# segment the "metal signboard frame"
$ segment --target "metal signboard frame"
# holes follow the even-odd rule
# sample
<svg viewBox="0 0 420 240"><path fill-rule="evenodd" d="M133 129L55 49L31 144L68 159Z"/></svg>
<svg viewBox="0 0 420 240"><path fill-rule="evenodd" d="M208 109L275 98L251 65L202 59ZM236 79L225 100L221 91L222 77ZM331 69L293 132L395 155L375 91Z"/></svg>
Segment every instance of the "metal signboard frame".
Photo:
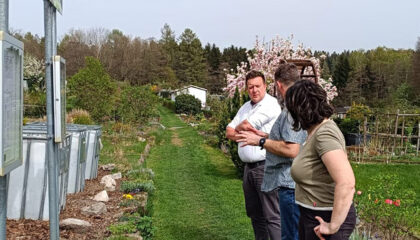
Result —
<svg viewBox="0 0 420 240"><path fill-rule="evenodd" d="M22 136L23 114L23 43L10 35L4 31L0 31L0 88L0 100L1 104L0 119L2 119L2 125L0 129L0 158L0 176L4 176L14 169L21 165L23 160L22 153Z"/></svg>
<svg viewBox="0 0 420 240"><path fill-rule="evenodd" d="M54 102L53 106L54 112L53 117L54 115L54 142L58 143L62 142L66 136L66 76L66 70L65 59L60 56L53 56L53 65L52 63L53 71L53 96Z"/></svg>

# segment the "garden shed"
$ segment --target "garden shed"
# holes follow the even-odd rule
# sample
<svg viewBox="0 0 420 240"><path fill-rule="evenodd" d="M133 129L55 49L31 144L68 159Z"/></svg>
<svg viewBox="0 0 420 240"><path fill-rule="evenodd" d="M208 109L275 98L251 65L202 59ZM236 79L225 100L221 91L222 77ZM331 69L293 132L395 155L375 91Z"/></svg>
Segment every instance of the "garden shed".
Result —
<svg viewBox="0 0 420 240"><path fill-rule="evenodd" d="M188 94L193 96L201 101L201 105L203 109L206 105L207 89L192 85L188 85L190 86L185 86L179 89L174 90L171 94L171 100L174 101L175 101L176 96L183 94Z"/></svg>

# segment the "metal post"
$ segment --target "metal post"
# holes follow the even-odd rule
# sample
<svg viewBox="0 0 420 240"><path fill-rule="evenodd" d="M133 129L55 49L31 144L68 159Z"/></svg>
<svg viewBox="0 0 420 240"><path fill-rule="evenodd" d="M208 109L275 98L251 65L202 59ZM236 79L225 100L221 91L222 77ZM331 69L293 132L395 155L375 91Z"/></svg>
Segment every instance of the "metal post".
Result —
<svg viewBox="0 0 420 240"><path fill-rule="evenodd" d="M49 212L50 234L50 240L59 240L59 221L58 202L57 179L55 147L53 140L53 99L52 70L52 59L55 42L54 32L55 17L56 19L55 9L49 0L44 0L44 20L45 42L45 46L46 72L45 76L46 86L47 108L47 138L48 174L49 198Z"/></svg>
<svg viewBox="0 0 420 240"><path fill-rule="evenodd" d="M7 211L7 174L4 176L0 176L0 240L6 240L6 233ZM9 6L9 1L7 0L0 0L0 30L8 33L9 31L9 22L8 18Z"/></svg>

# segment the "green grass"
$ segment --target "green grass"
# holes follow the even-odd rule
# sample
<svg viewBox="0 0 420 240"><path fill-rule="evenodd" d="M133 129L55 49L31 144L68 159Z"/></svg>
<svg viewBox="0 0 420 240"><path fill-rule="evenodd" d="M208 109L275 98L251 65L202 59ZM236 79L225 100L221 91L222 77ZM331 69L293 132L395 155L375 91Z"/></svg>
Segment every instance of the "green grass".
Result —
<svg viewBox="0 0 420 240"><path fill-rule="evenodd" d="M198 239L202 240L233 239L252 239L253 235L250 221L245 212L241 181L237 177L236 171L230 160L217 149L210 147L204 143L204 139L192 128L185 124L165 108L160 108L161 123L167 128L155 134L161 139L160 144L152 149L146 163L147 167L152 168L155 173L154 217L154 224L157 228L155 239L162 240ZM171 141L173 136L177 136L182 143L178 146ZM184 127L171 130L170 127Z"/></svg>
<svg viewBox="0 0 420 240"><path fill-rule="evenodd" d="M405 192L405 190L411 190L415 192L416 196L414 199L414 207L408 209L409 214L414 218L418 215L418 211L416 215L416 209L420 209L420 200L418 196L420 196L420 165L412 164L413 165L403 164L389 165L381 164L359 164L353 163L352 166L355 174L356 180L356 190L361 190L362 192L368 189L370 185L377 184L373 182L373 178L380 175L391 175L395 174L397 176L394 182L398 182L395 187L398 191ZM413 228L415 234L420 236L420 225ZM389 198L393 198L390 195Z"/></svg>
<svg viewBox="0 0 420 240"><path fill-rule="evenodd" d="M397 174L399 183L397 186L398 189L410 189L416 192L417 196L420 196L420 165L410 165L400 164L396 165L374 164L359 164L353 163L352 166L355 174L356 180L356 189L362 191L368 188L369 184L371 184L374 177L380 174L386 175L389 174ZM420 207L420 200L418 197L416 200L416 205Z"/></svg>

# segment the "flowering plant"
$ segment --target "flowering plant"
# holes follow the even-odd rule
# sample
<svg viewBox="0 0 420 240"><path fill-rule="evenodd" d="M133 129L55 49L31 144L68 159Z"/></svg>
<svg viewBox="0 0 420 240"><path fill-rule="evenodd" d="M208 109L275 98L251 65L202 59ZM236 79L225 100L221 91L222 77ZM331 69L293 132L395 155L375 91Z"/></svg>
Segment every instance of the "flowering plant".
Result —
<svg viewBox="0 0 420 240"><path fill-rule="evenodd" d="M413 230L414 232L419 223L420 212L419 208L415 205L415 192L411 190L401 189L397 187L399 182L397 176L393 174L389 175L381 175L373 178L369 188L359 193L355 194L354 201L359 217L364 221L364 225L372 232L379 231L382 235L383 239L405 239Z"/></svg>
<svg viewBox="0 0 420 240"><path fill-rule="evenodd" d="M223 90L228 93L229 97L233 97L236 87L242 92L245 88L245 77L248 70L249 69L260 71L265 75L269 92L273 93L274 87L274 73L281 61L294 60L310 60L315 68L313 69L305 68L305 74L311 74L318 77L318 82L327 93L328 100L330 101L337 96L337 89L332 83L332 79L324 79L320 78L321 74L320 59L313 56L310 48L305 48L301 43L295 48L292 43L293 35L287 39L283 39L278 36L272 40L271 40L269 44L260 42L257 38L252 55L247 53L249 65L242 61L237 67L235 72L232 68L226 75L227 87Z"/></svg>

